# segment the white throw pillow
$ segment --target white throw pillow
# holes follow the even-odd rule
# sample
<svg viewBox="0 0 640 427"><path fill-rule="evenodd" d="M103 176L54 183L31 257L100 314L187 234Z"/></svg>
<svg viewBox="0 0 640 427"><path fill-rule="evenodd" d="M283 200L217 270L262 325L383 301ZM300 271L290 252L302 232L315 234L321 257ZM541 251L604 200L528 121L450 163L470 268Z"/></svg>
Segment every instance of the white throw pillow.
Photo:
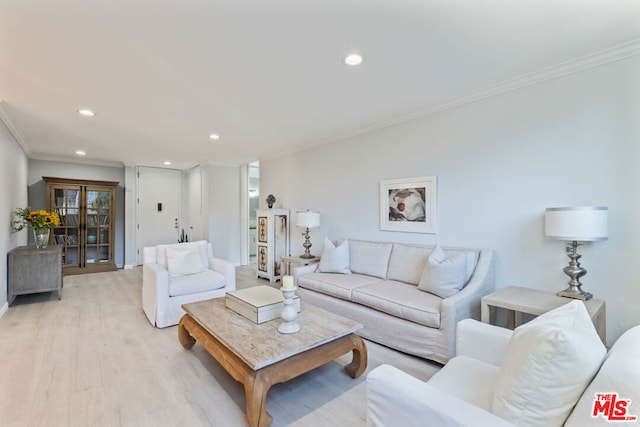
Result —
<svg viewBox="0 0 640 427"><path fill-rule="evenodd" d="M442 298L446 298L456 294L465 286L466 256L462 253L456 253L449 257L445 253L438 243L427 259L418 285L418 289L434 294Z"/></svg>
<svg viewBox="0 0 640 427"><path fill-rule="evenodd" d="M318 268L318 272L329 273L351 274L350 266L349 247L349 243L347 239L341 242L337 247L327 238L325 238L322 256Z"/></svg>
<svg viewBox="0 0 640 427"><path fill-rule="evenodd" d="M176 277L176 276L189 275L199 273L205 270L202 264L201 256L199 250L196 248L188 248L166 247L167 264L167 268L171 276Z"/></svg>
<svg viewBox="0 0 640 427"><path fill-rule="evenodd" d="M546 313L515 329L508 346L502 366L496 382L492 406L492 413L519 426L561 426L600 367L607 352L597 333L583 302L578 300L574 300L562 306Z"/></svg>

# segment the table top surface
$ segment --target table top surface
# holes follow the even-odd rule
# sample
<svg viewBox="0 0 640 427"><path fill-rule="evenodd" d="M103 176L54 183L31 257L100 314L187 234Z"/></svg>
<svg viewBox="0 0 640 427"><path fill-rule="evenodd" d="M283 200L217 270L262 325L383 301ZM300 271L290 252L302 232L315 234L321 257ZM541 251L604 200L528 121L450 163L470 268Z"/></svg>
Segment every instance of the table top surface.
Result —
<svg viewBox="0 0 640 427"><path fill-rule="evenodd" d="M482 298L482 304L510 309L530 314L539 315L553 309L572 301L573 299L559 296L552 292L516 286L510 286L499 290ZM592 316L604 306L604 300L593 298L584 302L590 315Z"/></svg>
<svg viewBox="0 0 640 427"><path fill-rule="evenodd" d="M227 308L225 304L225 298L221 297L182 305L183 309L199 324L221 343L254 370L259 369L352 333L363 327L360 323L351 320L308 304L303 304L296 320L301 328L299 332L291 334L282 334L277 329L281 322L280 318L267 322L258 324Z"/></svg>

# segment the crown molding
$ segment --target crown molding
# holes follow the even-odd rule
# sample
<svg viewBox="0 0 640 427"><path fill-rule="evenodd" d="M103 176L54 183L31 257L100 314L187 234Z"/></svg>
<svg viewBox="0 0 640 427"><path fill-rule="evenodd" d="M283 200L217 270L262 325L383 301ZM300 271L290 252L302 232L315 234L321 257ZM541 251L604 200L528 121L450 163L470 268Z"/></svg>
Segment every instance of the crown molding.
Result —
<svg viewBox="0 0 640 427"><path fill-rule="evenodd" d="M30 157L32 153L24 141L24 139L18 129L13 123L9 117L5 109L6 101L0 99L0 119L5 125L14 138L18 143L27 156Z"/></svg>
<svg viewBox="0 0 640 427"><path fill-rule="evenodd" d="M29 159L35 160L48 161L67 163L75 164L79 164L117 168L124 168L125 166L122 162L90 159L83 158L58 155L45 155L36 153L36 154L29 155Z"/></svg>
<svg viewBox="0 0 640 427"><path fill-rule="evenodd" d="M429 116L468 104L541 83L635 56L640 54L640 39L636 39L617 46L600 51L551 66L535 72L530 73L476 90L429 108L416 111L387 120L342 133L322 140L312 145L317 146L339 141L413 120Z"/></svg>

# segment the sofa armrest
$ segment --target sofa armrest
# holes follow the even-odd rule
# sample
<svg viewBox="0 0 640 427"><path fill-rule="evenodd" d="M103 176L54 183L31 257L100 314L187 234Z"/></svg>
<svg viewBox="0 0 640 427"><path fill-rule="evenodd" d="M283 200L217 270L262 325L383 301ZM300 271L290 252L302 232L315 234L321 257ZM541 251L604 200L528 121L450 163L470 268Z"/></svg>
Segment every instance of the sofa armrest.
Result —
<svg viewBox="0 0 640 427"><path fill-rule="evenodd" d="M225 276L225 288L230 291L235 290L236 288L235 267L232 263L222 259L215 257L210 257L210 264L213 270L219 272Z"/></svg>
<svg viewBox="0 0 640 427"><path fill-rule="evenodd" d="M501 365L513 332L508 329L483 323L473 319L464 319L458 323L456 335L456 356L464 355L500 367Z"/></svg>
<svg viewBox="0 0 640 427"><path fill-rule="evenodd" d="M481 249L476 267L469 281L461 291L452 296L442 300L441 309L441 324L440 329L445 331L448 336L449 343L450 358L455 355L455 329L459 321L467 318L480 319L480 308L481 298L495 290L495 268L494 251L487 249Z"/></svg>
<svg viewBox="0 0 640 427"><path fill-rule="evenodd" d="M437 388L419 380L394 367L387 365L381 365L370 372L367 376L367 427L379 427L400 426L404 427L441 426L457 426L497 427L514 426L510 423L467 402L446 393Z"/></svg>
<svg viewBox="0 0 640 427"><path fill-rule="evenodd" d="M318 267L318 263L314 264L307 265L294 267L293 271L294 281L294 282L297 287L298 278L301 274L302 275L315 272Z"/></svg>

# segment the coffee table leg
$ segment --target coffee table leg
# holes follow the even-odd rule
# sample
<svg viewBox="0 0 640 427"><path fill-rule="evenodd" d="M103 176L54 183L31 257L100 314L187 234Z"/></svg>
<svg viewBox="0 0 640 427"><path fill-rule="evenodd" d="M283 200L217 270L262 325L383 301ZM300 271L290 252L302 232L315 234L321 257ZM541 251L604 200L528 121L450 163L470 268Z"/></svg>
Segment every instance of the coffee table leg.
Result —
<svg viewBox="0 0 640 427"><path fill-rule="evenodd" d="M260 371L253 371L245 380L244 384L246 403L246 420L251 427L264 427L269 426L272 422L272 418L266 410L266 400L267 394L272 384L268 374L264 375L266 371L258 370Z"/></svg>
<svg viewBox="0 0 640 427"><path fill-rule="evenodd" d="M356 378L363 374L367 367L368 361L368 355L365 343L363 339L356 335L352 335L351 337L353 344L353 357L352 362L344 367L345 371L353 378Z"/></svg>
<svg viewBox="0 0 640 427"><path fill-rule="evenodd" d="M190 349L196 344L196 339L192 337L188 330L186 328L184 324L188 319L187 320L188 315L184 315L180 320L178 327L178 338L181 345L186 349Z"/></svg>

